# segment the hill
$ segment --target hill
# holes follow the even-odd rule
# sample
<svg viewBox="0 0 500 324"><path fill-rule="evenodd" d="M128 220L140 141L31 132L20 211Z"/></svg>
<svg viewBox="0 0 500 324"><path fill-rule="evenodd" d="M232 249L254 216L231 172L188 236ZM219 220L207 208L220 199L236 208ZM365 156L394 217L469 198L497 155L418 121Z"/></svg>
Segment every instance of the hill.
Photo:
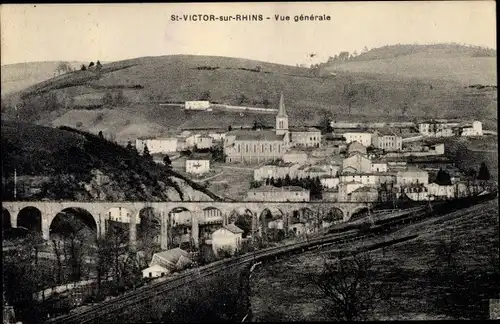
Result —
<svg viewBox="0 0 500 324"><path fill-rule="evenodd" d="M434 45L400 45L386 46L370 50L348 61L337 61L327 67L326 71L345 71L354 72L377 73L418 78L423 78L431 80L452 80L468 86L475 84L497 85L496 68L496 50L474 46L465 46L457 44L436 44Z"/></svg>
<svg viewBox="0 0 500 324"><path fill-rule="evenodd" d="M51 61L47 62L34 62L13 64L1 65L1 77L2 97L11 93L21 91L33 85L49 79L53 77L56 70L61 61ZM72 68L79 68L83 62L70 62Z"/></svg>
<svg viewBox="0 0 500 324"><path fill-rule="evenodd" d="M398 75L343 71L331 74L325 69L317 70L235 58L185 55L168 56L139 58L104 64L101 71L76 71L50 79L7 97L2 102L2 119L14 119L16 115L15 106L20 120L34 122L44 125L64 125L90 131L102 130L114 133L119 141L143 135L158 135L158 128L170 131L188 127L217 127L226 128L230 125L251 125L254 119L263 118L269 125L274 125L273 116L247 112L239 113L217 111L211 112L186 112L178 108L160 106L160 103L174 103L189 100L203 99L226 104L277 108L279 93L283 90L291 125L317 124L327 111L336 119L365 120L384 119L399 120L417 118L473 118L482 120L487 126L496 128L496 87L469 87L453 80L441 80Z"/></svg>
<svg viewBox="0 0 500 324"><path fill-rule="evenodd" d="M64 127L60 129L51 128L22 123L2 121L1 138L2 175L3 179L2 200L9 200L13 198L13 176L15 168L18 178L17 187L19 199L39 199L89 201L97 200L116 201L161 201L220 200L217 196L191 180L152 162L132 151L94 135Z"/></svg>

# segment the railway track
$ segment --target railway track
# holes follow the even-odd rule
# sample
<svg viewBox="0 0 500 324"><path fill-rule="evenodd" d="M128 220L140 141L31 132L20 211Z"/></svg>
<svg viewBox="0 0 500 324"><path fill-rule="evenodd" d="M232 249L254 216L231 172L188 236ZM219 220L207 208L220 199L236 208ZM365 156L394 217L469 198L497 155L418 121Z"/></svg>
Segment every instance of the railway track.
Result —
<svg viewBox="0 0 500 324"><path fill-rule="evenodd" d="M237 267L250 262L258 262L280 256L320 248L334 244L344 244L369 238L397 230L402 227L417 223L434 216L427 208L411 209L406 213L391 218L380 220L367 230L353 229L347 229L343 232L330 234L321 237L313 238L305 242L265 249L227 260L223 260L195 269L191 269L176 277L168 280L139 288L122 296L99 304L87 310L55 318L46 322L51 324L60 323L93 323L102 322L117 315L117 311L125 309L171 290L175 289L198 279L210 276L229 268ZM435 218L440 218L447 214L442 214Z"/></svg>

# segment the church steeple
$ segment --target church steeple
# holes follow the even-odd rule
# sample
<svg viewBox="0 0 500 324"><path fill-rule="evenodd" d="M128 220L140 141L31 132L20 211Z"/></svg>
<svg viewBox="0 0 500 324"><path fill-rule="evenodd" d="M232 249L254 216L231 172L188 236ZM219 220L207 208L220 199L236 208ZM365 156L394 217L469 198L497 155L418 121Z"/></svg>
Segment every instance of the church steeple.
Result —
<svg viewBox="0 0 500 324"><path fill-rule="evenodd" d="M279 135L284 135L288 133L288 115L287 117L284 101L284 97L282 92L281 92L279 104L279 109L278 113L276 117L276 134Z"/></svg>
<svg viewBox="0 0 500 324"><path fill-rule="evenodd" d="M284 101L284 97L283 92L281 92L279 104L279 111L277 116L280 117L288 117L286 111Z"/></svg>

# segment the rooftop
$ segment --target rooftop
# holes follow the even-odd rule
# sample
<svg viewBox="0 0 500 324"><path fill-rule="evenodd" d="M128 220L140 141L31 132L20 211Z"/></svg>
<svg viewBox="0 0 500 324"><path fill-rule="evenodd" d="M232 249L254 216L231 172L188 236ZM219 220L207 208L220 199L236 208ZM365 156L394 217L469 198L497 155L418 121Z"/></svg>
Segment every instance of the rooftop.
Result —
<svg viewBox="0 0 500 324"><path fill-rule="evenodd" d="M364 186L366 187L361 187L356 189L352 191L352 193L359 192L377 192L377 189L372 187L370 187Z"/></svg>
<svg viewBox="0 0 500 324"><path fill-rule="evenodd" d="M379 134L381 136L400 136L400 134L398 134L398 132L388 128L380 128L375 131L375 133Z"/></svg>
<svg viewBox="0 0 500 324"><path fill-rule="evenodd" d="M235 225L233 224L228 224L224 226L222 226L226 229L231 232L235 234L243 233L244 231Z"/></svg>
<svg viewBox="0 0 500 324"><path fill-rule="evenodd" d="M276 187L269 185L263 185L263 186L256 188L250 189L250 191L265 192L271 192L288 191L292 191L296 192L301 191L301 192L306 191L310 191L308 190L298 186L290 186Z"/></svg>
<svg viewBox="0 0 500 324"><path fill-rule="evenodd" d="M245 130L238 130L227 133L227 136L235 136L236 140L240 140L245 141L245 140L252 141L277 141L282 142L284 138L284 135L277 135L275 131L271 130L261 130L257 131Z"/></svg>
<svg viewBox="0 0 500 324"><path fill-rule="evenodd" d="M294 127L289 127L289 130L292 132L322 132L318 129L313 127L309 127L293 126Z"/></svg>

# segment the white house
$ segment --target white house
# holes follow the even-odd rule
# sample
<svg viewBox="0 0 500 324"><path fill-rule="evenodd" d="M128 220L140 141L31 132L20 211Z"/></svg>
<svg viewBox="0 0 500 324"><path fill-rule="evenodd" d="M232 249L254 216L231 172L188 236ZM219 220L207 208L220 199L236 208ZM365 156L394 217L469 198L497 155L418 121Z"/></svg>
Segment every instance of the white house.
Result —
<svg viewBox="0 0 500 324"><path fill-rule="evenodd" d="M186 171L187 173L199 175L204 174L210 171L210 160L193 159L193 160L189 159L187 160L186 161Z"/></svg>
<svg viewBox="0 0 500 324"><path fill-rule="evenodd" d="M191 212L187 210L174 210L169 213L169 215L171 226L180 225L187 225L191 224Z"/></svg>
<svg viewBox="0 0 500 324"><path fill-rule="evenodd" d="M458 123L452 122L433 120L429 121L424 121L418 124L419 131L422 135L430 137L448 137L453 136L453 128L459 125Z"/></svg>
<svg viewBox="0 0 500 324"><path fill-rule="evenodd" d="M155 278L163 276L169 274L170 272L169 270L159 265L154 265L142 270L143 279L144 278Z"/></svg>
<svg viewBox="0 0 500 324"><path fill-rule="evenodd" d="M371 171L374 172L387 172L388 166L386 162L378 161L372 161L371 166Z"/></svg>
<svg viewBox="0 0 500 324"><path fill-rule="evenodd" d="M208 101L203 101L199 100L201 101L186 101L185 104L185 109L188 110L210 110L210 102Z"/></svg>
<svg viewBox="0 0 500 324"><path fill-rule="evenodd" d="M223 249L229 251L232 255L241 248L243 230L233 224L228 224L217 230L212 233L212 248L215 255L218 255L218 250Z"/></svg>
<svg viewBox="0 0 500 324"><path fill-rule="evenodd" d="M343 135L346 139L346 143L348 144L356 141L362 144L363 146L368 147L372 144L372 133L366 132L348 132L343 134Z"/></svg>
<svg viewBox="0 0 500 324"><path fill-rule="evenodd" d="M108 210L108 215L107 215L109 220L119 222L126 223L130 223L131 217L131 213L128 209L120 207L113 207ZM136 223L138 224L140 221L139 215L136 215Z"/></svg>
<svg viewBox="0 0 500 324"><path fill-rule="evenodd" d="M136 148L139 153L141 153L144 151L144 147L147 145L150 154L159 153L165 153L176 152L178 144L177 145L178 138L152 138L150 139L136 139Z"/></svg>
<svg viewBox="0 0 500 324"><path fill-rule="evenodd" d="M325 177L320 178L321 184L323 188L331 189L332 188L337 188L339 184L340 180L340 178L336 177L325 176Z"/></svg>
<svg viewBox="0 0 500 324"><path fill-rule="evenodd" d="M414 167L409 167L405 169L407 170L402 170L397 173L397 184L402 185L418 184L422 184L425 185L429 183L428 180L429 176L427 171Z"/></svg>
<svg viewBox="0 0 500 324"><path fill-rule="evenodd" d="M210 136L213 140L214 141L224 141L226 137L226 133L219 133L215 132L213 133L209 133L208 136Z"/></svg>
<svg viewBox="0 0 500 324"><path fill-rule="evenodd" d="M195 144L198 149L208 149L212 147L213 145L213 138L209 136L203 135L199 135L195 140L194 146Z"/></svg>
<svg viewBox="0 0 500 324"><path fill-rule="evenodd" d="M466 125L466 126L462 128L461 136L482 136L483 134L482 127L482 123L479 121L475 121L470 125Z"/></svg>

